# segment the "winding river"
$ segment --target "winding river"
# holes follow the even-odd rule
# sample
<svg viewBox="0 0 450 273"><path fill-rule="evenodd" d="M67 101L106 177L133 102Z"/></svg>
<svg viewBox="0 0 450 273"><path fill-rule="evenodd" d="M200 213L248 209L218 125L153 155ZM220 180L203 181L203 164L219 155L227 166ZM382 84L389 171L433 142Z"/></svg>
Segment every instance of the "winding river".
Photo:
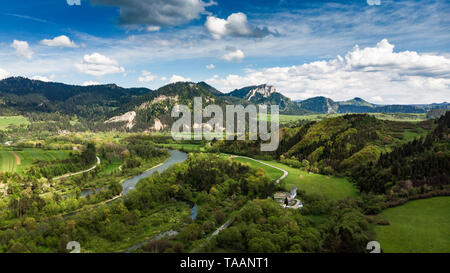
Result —
<svg viewBox="0 0 450 273"><path fill-rule="evenodd" d="M170 158L163 163L157 166L131 178L124 181L122 183L123 190L121 195L116 197L113 199L105 202L107 205L114 201L121 198L127 194L136 187L136 186L140 179L146 178L152 175L156 172L162 173L163 172L175 164L184 162L188 157L187 153L182 152L177 150L169 150ZM81 192L81 196L84 197L94 194L100 191L100 189L89 189ZM79 212L77 211L62 215L63 218L66 218L75 214ZM192 209L193 211L197 209L196 207Z"/></svg>
<svg viewBox="0 0 450 273"><path fill-rule="evenodd" d="M169 150L170 154L170 158L162 164L134 177L124 181L122 184L123 188L123 195L125 195L136 187L136 184L142 179L148 177L152 175L156 172L162 173L163 172L175 164L184 162L187 158L189 156L185 153L180 151L174 150Z"/></svg>

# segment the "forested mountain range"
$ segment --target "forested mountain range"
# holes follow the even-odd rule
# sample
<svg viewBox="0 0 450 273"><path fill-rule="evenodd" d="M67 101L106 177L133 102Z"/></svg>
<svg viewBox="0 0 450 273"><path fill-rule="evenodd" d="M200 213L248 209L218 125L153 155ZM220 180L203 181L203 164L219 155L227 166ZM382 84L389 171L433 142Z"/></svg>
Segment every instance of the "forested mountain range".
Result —
<svg viewBox="0 0 450 273"><path fill-rule="evenodd" d="M58 112L68 115L73 115L90 120L100 120L110 115L114 110L151 91L145 88L134 88L126 89L113 84L104 85L82 86L68 85L60 83L38 81L20 77L12 77L0 81L0 114L4 115L11 114L25 114L35 112L40 112L47 113Z"/></svg>
<svg viewBox="0 0 450 273"><path fill-rule="evenodd" d="M204 82L197 83L181 82L166 85L156 90L152 90L145 88L123 88L113 84L84 86L68 85L60 83L46 82L19 77L12 77L0 81L0 115L24 115L34 120L47 120L50 114L57 114L68 119L76 119L92 129L106 130L111 129L125 129L133 131L160 130L169 127L173 121L170 115L170 111L175 104L184 104L192 106L193 97L202 97L204 106L211 104L217 104L223 106L230 104L236 105L261 104L271 105L275 104L280 106L280 114L293 115L298 115L320 113L360 113L387 112L424 113L432 109L449 109L449 103L425 105L388 105L384 106L372 104L360 98L342 102L336 102L326 97L318 97L299 102L295 102L276 91L274 87L267 85L251 86L235 90L229 93L223 93Z"/></svg>
<svg viewBox="0 0 450 273"><path fill-rule="evenodd" d="M346 101L336 102L329 98L323 97L315 97L309 99L297 102L303 109L317 113L324 113L328 114L333 113L426 113L431 110L436 109L450 109L450 103L445 102L443 103L426 104L408 105L379 105L370 103L362 99L357 97L351 100Z"/></svg>

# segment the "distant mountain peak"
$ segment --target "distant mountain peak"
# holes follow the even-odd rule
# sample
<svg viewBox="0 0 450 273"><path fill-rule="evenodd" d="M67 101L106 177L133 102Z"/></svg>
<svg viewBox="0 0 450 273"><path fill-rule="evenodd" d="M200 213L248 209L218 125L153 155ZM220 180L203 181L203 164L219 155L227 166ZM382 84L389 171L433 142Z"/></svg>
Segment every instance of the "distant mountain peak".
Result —
<svg viewBox="0 0 450 273"><path fill-rule="evenodd" d="M257 86L253 89L247 94L246 99L249 101L258 94L262 95L262 97L267 98L271 96L273 94L277 92L275 88L272 86L266 84L262 84L264 85Z"/></svg>
<svg viewBox="0 0 450 273"><path fill-rule="evenodd" d="M316 97L310 98L301 102L299 102L299 104L302 108L307 110L310 111L320 113L326 113L328 114L337 113L339 105L331 99L323 96L318 96L320 97Z"/></svg>
<svg viewBox="0 0 450 273"><path fill-rule="evenodd" d="M255 86L250 86L235 90L225 95L240 99L253 104L275 105L279 105L280 113L294 115L301 114L305 114L309 112L299 108L299 105L293 102L287 97L278 92L277 91L274 86L266 84Z"/></svg>
<svg viewBox="0 0 450 273"><path fill-rule="evenodd" d="M270 97L274 94L278 92L277 91L273 86L265 84L261 84L263 85L245 87L240 89L237 89L229 93L231 94L228 95L244 99L248 101L252 101L256 100L265 99Z"/></svg>
<svg viewBox="0 0 450 273"><path fill-rule="evenodd" d="M207 89L212 93L216 95L223 95L223 93L218 90L210 85L203 81L196 84L200 86L201 86Z"/></svg>

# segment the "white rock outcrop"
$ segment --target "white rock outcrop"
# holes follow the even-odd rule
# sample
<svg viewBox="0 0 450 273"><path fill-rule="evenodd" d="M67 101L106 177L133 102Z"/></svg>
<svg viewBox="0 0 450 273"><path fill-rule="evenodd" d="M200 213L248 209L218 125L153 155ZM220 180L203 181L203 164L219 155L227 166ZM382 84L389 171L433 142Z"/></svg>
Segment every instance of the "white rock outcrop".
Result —
<svg viewBox="0 0 450 273"><path fill-rule="evenodd" d="M147 102L141 104L138 109L141 110L149 108L150 106L155 104L158 103L168 100L176 102L178 102L179 98L179 96L169 96L161 95L151 101Z"/></svg>
<svg viewBox="0 0 450 273"><path fill-rule="evenodd" d="M155 121L154 125L149 129L152 131L160 131L164 130L167 126L168 125L163 124L160 120L156 118Z"/></svg>
<svg viewBox="0 0 450 273"><path fill-rule="evenodd" d="M273 86L267 85L264 85L260 86L256 87L258 88L252 89L246 96L246 98L249 102L255 95L259 94L266 98L270 97L272 94L276 92L276 90Z"/></svg>
<svg viewBox="0 0 450 273"><path fill-rule="evenodd" d="M114 123L123 122L127 122L126 126L128 129L132 129L133 128L135 124L134 121L136 116L136 112L134 111L130 111L120 116L116 116L104 122L107 123Z"/></svg>

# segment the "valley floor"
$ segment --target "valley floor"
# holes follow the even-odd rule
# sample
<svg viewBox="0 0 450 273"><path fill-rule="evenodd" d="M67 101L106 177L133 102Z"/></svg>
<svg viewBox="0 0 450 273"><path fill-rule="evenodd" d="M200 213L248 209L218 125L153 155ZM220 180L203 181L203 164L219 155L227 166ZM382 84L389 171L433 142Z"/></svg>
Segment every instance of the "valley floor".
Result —
<svg viewBox="0 0 450 273"><path fill-rule="evenodd" d="M380 242L382 250L387 253L431 253L435 252L442 253L450 253L450 197L435 197L435 198L411 201L401 206L385 210L379 215L383 218L389 221L390 225L382 226L378 225L374 227L376 234L376 240Z"/></svg>

